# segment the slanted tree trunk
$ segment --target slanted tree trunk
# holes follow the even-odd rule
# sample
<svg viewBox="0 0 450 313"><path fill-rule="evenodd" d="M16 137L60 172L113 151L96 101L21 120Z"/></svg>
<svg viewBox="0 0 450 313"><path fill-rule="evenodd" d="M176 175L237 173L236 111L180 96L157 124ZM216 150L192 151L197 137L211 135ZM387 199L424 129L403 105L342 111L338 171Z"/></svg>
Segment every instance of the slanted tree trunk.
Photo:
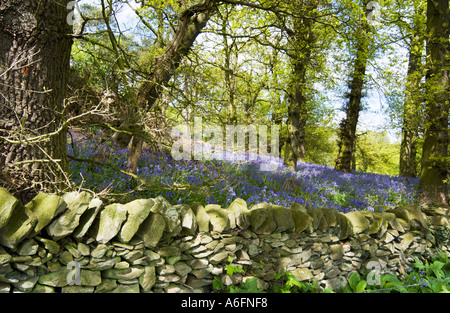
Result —
<svg viewBox="0 0 450 313"><path fill-rule="evenodd" d="M68 22L68 0L55 1L51 0L32 1L14 0L0 1L0 165L1 171L0 184L11 190L21 201L27 201L41 191L52 192L61 190L66 182L67 163L66 136L67 130L64 126L64 100L66 93L66 82L69 71L72 40L72 27Z"/></svg>
<svg viewBox="0 0 450 313"><path fill-rule="evenodd" d="M357 125L361 108L361 102L363 91L365 76L369 54L369 38L367 38L369 25L367 21L367 11L366 14L361 20L361 24L360 28L355 35L356 45L356 53L354 66L349 85L349 99L346 108L346 116L342 121L340 125L339 138L339 152L336 161L336 165L335 169L344 172L351 172L352 157L353 157L355 145Z"/></svg>
<svg viewBox="0 0 450 313"><path fill-rule="evenodd" d="M449 136L448 132L449 104L449 91L448 80L449 71L448 66L450 65L448 60L449 54L449 4L448 0L427 0L427 33L428 35L426 48L427 52L426 96L425 123L425 128L423 148L423 153L421 163L422 167L420 179L420 186L429 198L442 205L448 205L448 154Z"/></svg>
<svg viewBox="0 0 450 313"><path fill-rule="evenodd" d="M407 81L403 111L402 136L400 150L399 175L403 177L417 177L417 161L416 163L418 133L419 133L420 108L422 100L422 85L421 81L423 76L422 65L421 61L424 47L424 23L422 19L424 11L422 5L418 5L415 9L416 15L411 36L408 68Z"/></svg>
<svg viewBox="0 0 450 313"><path fill-rule="evenodd" d="M181 61L189 52L195 40L207 23L211 15L216 8L216 0L206 0L192 6L181 14L175 34L172 40L171 40L162 54L158 56L152 73L146 80L141 87L138 93L136 102L138 107L148 110L152 109L157 100L177 69ZM137 169L142 143L143 138L137 137L132 142L131 153L129 156L128 170ZM115 133L114 140L123 144L128 145L133 136L125 133ZM133 128L129 125L123 125L122 128Z"/></svg>
<svg viewBox="0 0 450 313"><path fill-rule="evenodd" d="M150 109L159 97L163 89L169 81L178 67L183 57L187 55L191 48L195 40L207 23L211 15L216 8L216 0L206 0L201 3L197 4L186 10L181 14L176 32L173 38L164 51L158 58L152 74L139 90L138 99L138 104L142 107Z"/></svg>

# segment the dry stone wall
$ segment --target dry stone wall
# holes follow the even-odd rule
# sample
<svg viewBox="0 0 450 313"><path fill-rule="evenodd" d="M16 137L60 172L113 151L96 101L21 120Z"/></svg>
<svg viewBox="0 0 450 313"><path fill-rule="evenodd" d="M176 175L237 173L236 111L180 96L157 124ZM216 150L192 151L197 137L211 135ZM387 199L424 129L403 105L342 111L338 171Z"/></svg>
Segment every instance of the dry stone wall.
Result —
<svg viewBox="0 0 450 313"><path fill-rule="evenodd" d="M294 204L288 208L261 203L249 208L244 200L236 199L227 209L216 205L172 205L163 198L141 199L124 204L117 203L104 206L100 200L85 192L74 192L63 195L40 194L25 206L4 189L0 189L0 292L87 292L92 293L185 292L211 292L214 277L219 277L226 286L256 276L260 290L266 290L276 283L276 274L289 271L300 281L316 280L322 288L338 290L346 285L348 276L355 271L362 273L376 268L378 274L389 273L403 276L414 257L424 260L438 250L448 253L448 210L443 208L421 209L413 206L398 208L385 212L356 211L344 214L325 209L307 210L302 205ZM229 276L224 269L229 264L245 268L244 272Z"/></svg>

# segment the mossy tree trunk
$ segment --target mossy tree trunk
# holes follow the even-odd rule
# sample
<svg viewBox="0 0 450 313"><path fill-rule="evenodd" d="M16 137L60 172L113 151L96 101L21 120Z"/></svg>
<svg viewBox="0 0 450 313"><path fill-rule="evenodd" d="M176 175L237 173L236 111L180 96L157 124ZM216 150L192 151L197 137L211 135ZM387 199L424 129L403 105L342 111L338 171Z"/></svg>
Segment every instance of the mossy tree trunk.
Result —
<svg viewBox="0 0 450 313"><path fill-rule="evenodd" d="M449 4L448 0L428 0L427 5L427 43L426 47L427 53L426 92L425 125L423 152L421 163L422 166L420 180L420 186L429 198L442 205L448 205L448 171L449 119L449 80L449 63L448 59L449 55Z"/></svg>
<svg viewBox="0 0 450 313"><path fill-rule="evenodd" d="M421 117L420 113L423 99L422 91L423 87L421 82L424 75L422 63L422 59L424 48L424 39L425 23L423 20L424 9L425 7L420 0L415 8L415 12L413 24L413 31L409 45L409 58L407 80L402 118L402 133L400 151L399 175L403 177L417 177L417 160L416 162L419 128Z"/></svg>
<svg viewBox="0 0 450 313"><path fill-rule="evenodd" d="M356 52L353 71L350 78L349 85L349 90L348 101L345 108L346 116L340 123L339 136L339 143L338 141L339 151L336 161L336 170L351 173L352 160L355 148L356 132L359 116L361 109L361 102L363 95L363 91L367 65L369 57L369 24L367 20L367 14L370 13L366 11L366 14L361 17L361 23L356 31L355 35ZM366 1L364 1L364 9L367 5Z"/></svg>
<svg viewBox="0 0 450 313"><path fill-rule="evenodd" d="M308 119L307 98L307 71L311 61L310 59L314 49L315 35L313 31L314 22L311 17L317 5L313 0L308 3L303 3L299 10L305 18L295 17L293 24L294 26L293 31L290 35L290 39L292 43L292 53L293 57L291 58L292 68L290 91L289 97L287 129L288 129L288 137L285 144L285 165L291 168L295 169L299 162L305 162L305 146L306 124Z"/></svg>

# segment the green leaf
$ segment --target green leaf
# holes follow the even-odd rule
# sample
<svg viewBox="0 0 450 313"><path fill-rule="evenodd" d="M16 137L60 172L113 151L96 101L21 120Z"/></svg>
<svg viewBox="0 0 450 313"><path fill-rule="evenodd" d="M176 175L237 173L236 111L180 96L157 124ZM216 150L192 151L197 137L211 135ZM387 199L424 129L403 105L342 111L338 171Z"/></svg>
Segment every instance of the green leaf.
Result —
<svg viewBox="0 0 450 313"><path fill-rule="evenodd" d="M231 276L235 273L241 273L245 271L240 267L239 266L225 265L227 274L230 276Z"/></svg>
<svg viewBox="0 0 450 313"><path fill-rule="evenodd" d="M356 286L355 291L357 292L361 292L365 291L366 285L367 287L367 282L365 280L361 280Z"/></svg>
<svg viewBox="0 0 450 313"><path fill-rule="evenodd" d="M258 288L258 281L256 277L254 277L246 280L242 287L238 292L243 293L259 293L263 292Z"/></svg>
<svg viewBox="0 0 450 313"><path fill-rule="evenodd" d="M357 284L359 283L361 279L359 274L356 272L355 272L349 277L348 282L349 280L349 284L352 290L355 291L356 289Z"/></svg>

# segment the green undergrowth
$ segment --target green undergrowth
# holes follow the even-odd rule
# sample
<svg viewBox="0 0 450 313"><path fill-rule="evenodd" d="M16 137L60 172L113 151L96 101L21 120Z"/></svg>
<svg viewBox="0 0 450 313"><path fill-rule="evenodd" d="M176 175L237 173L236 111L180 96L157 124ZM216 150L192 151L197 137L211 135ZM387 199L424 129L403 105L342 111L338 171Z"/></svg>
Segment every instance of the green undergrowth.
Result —
<svg viewBox="0 0 450 313"><path fill-rule="evenodd" d="M263 291L258 287L258 279L255 277L249 278L242 282L226 286L224 284L219 276L215 276L213 286L214 292L219 293L446 293L450 292L450 261L447 255L440 253L437 256L427 260L423 263L416 258L414 263L410 265L405 276L401 279L395 275L391 274L380 274L375 271L367 271L363 276L354 271L348 278L346 287L336 291L321 288L315 280L305 281L298 281L292 273L288 271L277 274L270 288ZM226 272L228 276L239 275L243 275L246 271L245 267L234 265L233 266L230 259L230 264L225 266Z"/></svg>

